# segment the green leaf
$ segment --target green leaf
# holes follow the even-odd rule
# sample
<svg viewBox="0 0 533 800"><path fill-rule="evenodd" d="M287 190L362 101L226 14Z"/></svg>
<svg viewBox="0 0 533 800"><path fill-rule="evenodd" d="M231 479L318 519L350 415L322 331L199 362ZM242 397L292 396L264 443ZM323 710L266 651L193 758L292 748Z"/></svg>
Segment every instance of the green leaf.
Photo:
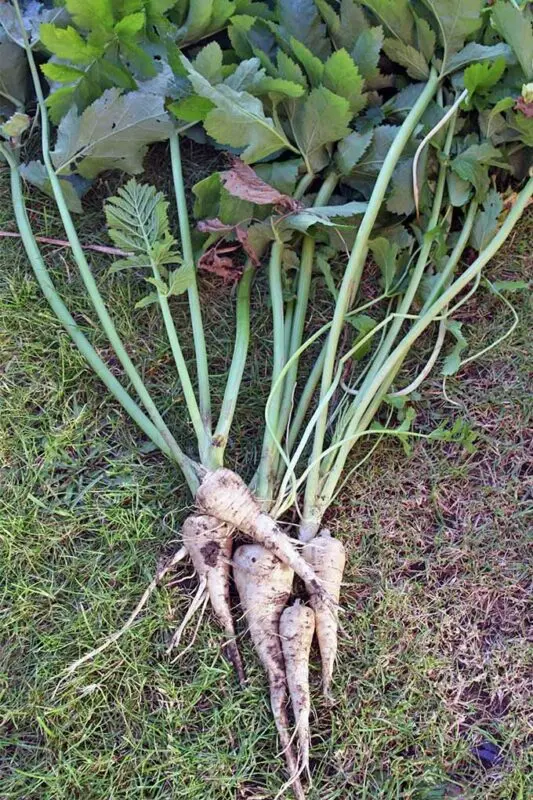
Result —
<svg viewBox="0 0 533 800"><path fill-rule="evenodd" d="M219 216L219 207L222 185L219 173L213 173L204 179L198 182L191 188L195 198L193 209L194 217L198 220L214 218Z"/></svg>
<svg viewBox="0 0 533 800"><path fill-rule="evenodd" d="M455 344L444 360L443 366L441 372L442 375L449 376L456 374L461 365L461 354L467 346L467 341L461 331L462 323L453 320L448 322L446 326L448 330L456 340Z"/></svg>
<svg viewBox="0 0 533 800"><path fill-rule="evenodd" d="M503 210L503 202L499 194L496 190L492 189L488 194L483 204L483 209L479 209L475 218L470 238L470 243L472 247L479 251L483 250L490 242L494 236L498 228L498 223L499 217Z"/></svg>
<svg viewBox="0 0 533 800"><path fill-rule="evenodd" d="M415 205L413 189L413 180L412 173L413 159L408 159L399 164L394 171L391 181L392 189L386 204L387 210L394 214L403 215L410 215L415 209Z"/></svg>
<svg viewBox="0 0 533 800"><path fill-rule="evenodd" d="M308 166L311 171L319 171L329 162L329 156L326 150L326 146L345 137L350 133L349 124L352 116L348 101L344 98L335 94L325 87L313 89L303 103L299 104L292 122L293 131L300 151L304 157Z"/></svg>
<svg viewBox="0 0 533 800"><path fill-rule="evenodd" d="M423 0L426 6L431 9L436 19L437 27L439 31L439 37L444 47L444 56L441 69L442 74L446 74L448 67L448 61L454 53L460 51L466 40L481 27L483 19L481 12L484 0Z"/></svg>
<svg viewBox="0 0 533 800"><path fill-rule="evenodd" d="M40 189L50 197L54 197L53 191L45 165L37 161L31 161L28 163L22 164L19 169L21 175L24 180ZM74 213L81 213L82 209L80 197L73 184L65 178L60 178L60 182L62 190L68 209Z"/></svg>
<svg viewBox="0 0 533 800"><path fill-rule="evenodd" d="M338 297L338 293L329 260L318 250L315 254L315 263L324 278L327 288L335 301Z"/></svg>
<svg viewBox="0 0 533 800"><path fill-rule="evenodd" d="M49 62L41 65L41 70L43 73L50 81L60 83L71 83L77 81L84 76L85 72L65 64L58 64L53 62Z"/></svg>
<svg viewBox="0 0 533 800"><path fill-rule="evenodd" d="M326 35L326 29L317 10L314 0L277 0L277 14L282 34L288 42L292 36L305 45L307 49L321 58L325 58L329 55L331 47Z"/></svg>
<svg viewBox="0 0 533 800"><path fill-rule="evenodd" d="M527 117L521 113L516 113L511 116L511 125L520 135L521 141L526 145L533 148L533 117Z"/></svg>
<svg viewBox="0 0 533 800"><path fill-rule="evenodd" d="M277 161L258 165L254 167L255 171L261 179L276 189L283 194L293 195L299 170L302 163L300 159L293 159L285 161Z"/></svg>
<svg viewBox="0 0 533 800"><path fill-rule="evenodd" d="M417 44L416 45L428 63L431 62L435 54L436 40L437 39L435 31L430 26L428 22L415 14L415 23Z"/></svg>
<svg viewBox="0 0 533 800"><path fill-rule="evenodd" d="M77 31L73 27L59 28L52 24L46 23L40 27L40 36L42 44L52 53L59 58L70 61L74 64L84 65L88 65L103 54L103 47L94 46L85 41Z"/></svg>
<svg viewBox="0 0 533 800"><path fill-rule="evenodd" d="M359 35L370 27L370 23L364 10L358 0L341 0L340 7L340 19L341 23L340 40L340 45L350 51Z"/></svg>
<svg viewBox="0 0 533 800"><path fill-rule="evenodd" d="M46 98L46 103L51 121L55 124L59 123L73 105L75 93L75 87L64 86L56 90Z"/></svg>
<svg viewBox="0 0 533 800"><path fill-rule="evenodd" d="M469 100L476 94L484 95L498 83L506 68L505 60L501 57L492 63L485 61L481 63L475 63L466 68L464 72L464 84L469 93Z"/></svg>
<svg viewBox="0 0 533 800"><path fill-rule="evenodd" d="M144 11L140 11L126 16L119 20L114 27L114 31L118 38L122 40L126 40L134 38L143 30L146 23L146 16Z"/></svg>
<svg viewBox="0 0 533 800"><path fill-rule="evenodd" d="M298 83L280 78L269 77L267 76L254 83L253 88L253 93L260 96L264 94L277 95L288 98L296 98L300 97L305 93L305 89Z"/></svg>
<svg viewBox="0 0 533 800"><path fill-rule="evenodd" d="M492 21L498 32L513 50L528 81L533 80L533 22L531 16L521 11L508 1L498 0L492 8Z"/></svg>
<svg viewBox="0 0 533 800"><path fill-rule="evenodd" d="M446 72L448 74L461 69L477 62L481 62L493 60L501 57L505 59L505 63L510 64L516 63L516 59L510 47L502 42L489 46L483 45L476 42L470 42L459 52L453 55L448 61Z"/></svg>
<svg viewBox="0 0 533 800"><path fill-rule="evenodd" d="M498 166L502 166L500 152L489 143L485 142L479 145L472 145L453 159L450 165L452 170L462 179L469 182L475 187L478 197L484 197L489 188L488 165Z"/></svg>
<svg viewBox="0 0 533 800"><path fill-rule="evenodd" d="M307 87L307 81L301 67L286 54L283 50L279 50L277 56L278 77L300 84L306 91Z"/></svg>
<svg viewBox="0 0 533 800"><path fill-rule="evenodd" d="M340 17L326 0L315 0L315 4L327 26L329 34L336 47L342 47L342 25Z"/></svg>
<svg viewBox="0 0 533 800"><path fill-rule="evenodd" d="M168 105L168 110L178 119L187 122L196 122L205 120L206 116L215 106L211 101L205 98L194 95L175 102Z"/></svg>
<svg viewBox="0 0 533 800"><path fill-rule="evenodd" d="M363 31L358 37L352 50L352 57L358 68L362 76L367 80L375 77L378 73L378 64L384 39L384 34L382 26L376 26Z"/></svg>
<svg viewBox="0 0 533 800"><path fill-rule="evenodd" d="M142 309L148 306L158 302L159 298L157 292L151 292L143 298L135 303L135 309Z"/></svg>
<svg viewBox="0 0 533 800"><path fill-rule="evenodd" d="M461 208L465 206L469 199L472 193L472 186L470 182L462 179L457 174L452 171L447 171L447 186L449 199L452 206Z"/></svg>
<svg viewBox="0 0 533 800"><path fill-rule="evenodd" d="M362 4L371 9L372 11L389 30L394 37L405 44L414 44L414 21L410 6L411 6L410 0L362 0Z"/></svg>
<svg viewBox="0 0 533 800"><path fill-rule="evenodd" d="M352 343L352 347L354 347L371 332L372 332L378 323L371 317L364 314L359 314L347 317L347 321L359 332ZM355 360L360 360L368 354L372 348L372 338L370 338L362 344L353 352L351 357Z"/></svg>
<svg viewBox="0 0 533 800"><path fill-rule="evenodd" d="M113 13L113 6L111 0L67 0L66 7L77 27L89 31L112 31L114 22Z"/></svg>
<svg viewBox="0 0 533 800"><path fill-rule="evenodd" d="M216 107L208 113L204 123L207 133L219 143L243 149L241 157L246 163L252 163L282 149L290 146L283 129L275 122L265 115L261 101L244 91L236 91L229 86L222 84L211 86L208 81L196 72L189 61L183 57L183 62L189 74L189 78L197 94L212 101Z"/></svg>
<svg viewBox="0 0 533 800"><path fill-rule="evenodd" d="M184 23L177 33L176 40L180 43L190 42L200 38L202 34L208 30L213 11L213 0L193 0L189 4L188 14Z"/></svg>
<svg viewBox="0 0 533 800"><path fill-rule="evenodd" d="M182 294L190 288L194 280L194 267L191 265L186 265L170 273L169 277L168 296L176 296Z"/></svg>
<svg viewBox="0 0 533 800"><path fill-rule="evenodd" d="M370 145L373 137L373 131L370 130L362 134L356 131L351 133L338 144L336 155L336 165L342 175L349 175L360 160Z"/></svg>
<svg viewBox="0 0 533 800"><path fill-rule="evenodd" d="M202 48L192 63L195 70L208 81L212 84L216 84L222 81L223 54L219 44L214 41Z"/></svg>
<svg viewBox="0 0 533 800"><path fill-rule="evenodd" d="M73 107L60 123L55 150L51 154L57 173L72 171L72 163L76 164L78 172L84 177L92 178L102 171L118 168L131 174L140 173L143 168L143 158L150 143L168 139L173 125L164 110L164 98L139 92L123 94L117 89L109 89L79 116Z"/></svg>
<svg viewBox="0 0 533 800"><path fill-rule="evenodd" d="M389 294L394 284L398 268L398 257L400 250L400 246L396 243L389 240L383 237L379 237L368 242L374 259L381 271L382 275L384 291Z"/></svg>
<svg viewBox="0 0 533 800"><path fill-rule="evenodd" d="M325 63L323 75L323 84L333 92L348 100L352 114L356 114L366 106L367 99L363 93L363 78L349 53L344 49L340 49L331 55Z"/></svg>
<svg viewBox="0 0 533 800"><path fill-rule="evenodd" d="M530 288L530 283L526 280L503 280L499 281L494 281L490 283L490 288L499 293L512 292L526 290Z"/></svg>
<svg viewBox="0 0 533 800"><path fill-rule="evenodd" d="M308 76L312 86L318 86L322 80L324 69L323 63L300 41L292 37L290 41L290 45L293 53L303 66Z"/></svg>
<svg viewBox="0 0 533 800"><path fill-rule="evenodd" d="M368 203L354 201L342 205L314 207L288 215L283 218L283 227L293 229L305 232L313 225L321 225L331 227L339 227L343 224L337 221L342 218L353 217L364 214L368 207Z"/></svg>
<svg viewBox="0 0 533 800"><path fill-rule="evenodd" d="M408 75L416 80L425 80L429 75L429 67L422 53L413 47L395 39L388 38L384 40L383 49L387 56L393 61L406 68Z"/></svg>

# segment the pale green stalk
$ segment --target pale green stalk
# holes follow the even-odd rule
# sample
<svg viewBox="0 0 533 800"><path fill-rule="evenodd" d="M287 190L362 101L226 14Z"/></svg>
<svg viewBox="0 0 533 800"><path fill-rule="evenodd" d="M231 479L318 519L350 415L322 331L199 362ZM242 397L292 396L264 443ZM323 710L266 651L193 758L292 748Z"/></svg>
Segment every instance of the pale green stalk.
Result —
<svg viewBox="0 0 533 800"><path fill-rule="evenodd" d="M438 75L433 69L426 85L403 123L385 158L357 234L356 240L343 278L328 340L328 348L322 376L321 389L321 400L328 394L335 367L337 352L347 310L352 299L356 294L360 281L368 251L368 242L393 173L404 149L421 117L438 88ZM307 480L304 507L304 517L308 516L315 504L320 477L320 456L323 449L328 417L328 407L326 403L317 422L311 459L315 464Z"/></svg>
<svg viewBox="0 0 533 800"><path fill-rule="evenodd" d="M196 272L190 230L182 167L178 130L174 130L170 137L171 164L174 188L177 206L182 252L184 263L191 266L194 272L194 279L188 290L188 297L196 358L200 411L207 436L211 434L211 403L209 375L207 353L201 308L196 277Z"/></svg>
<svg viewBox="0 0 533 800"><path fill-rule="evenodd" d="M213 439L212 448L212 459L217 466L222 466L226 446L236 407L237 400L247 356L250 336L250 298L255 269L248 260L240 280L237 293L236 324L236 331L234 348L218 422Z"/></svg>
<svg viewBox="0 0 533 800"><path fill-rule="evenodd" d="M357 397L357 410L346 432L346 440L340 449L334 466L327 477L323 489L312 510L313 514L309 520L318 525L324 511L334 493L350 451L361 430L369 424L403 360L416 340L424 331L465 287L480 274L485 265L491 260L505 242L515 227L533 195L533 178L530 178L518 196L500 229L472 264L437 298L429 309L419 318L385 361L364 393Z"/></svg>
<svg viewBox="0 0 533 800"><path fill-rule="evenodd" d="M174 460L182 470L192 493L196 493L199 483L196 466L182 451L164 423L156 427L111 372L105 363L98 355L77 324L59 295L53 283L35 239L28 217L17 163L12 153L0 143L0 151L8 163L10 168L12 201L17 225L30 263L43 294L57 317L89 365L137 425L154 443L163 453Z"/></svg>
<svg viewBox="0 0 533 800"><path fill-rule="evenodd" d="M80 244L72 218L66 204L60 182L55 172L50 156L50 147L49 124L46 106L33 53L29 45L20 10L18 0L13 0L36 94L41 117L41 133L43 158L53 193L72 252L88 294L106 335L127 375L156 427L161 431L166 426L141 378L129 356L111 319Z"/></svg>

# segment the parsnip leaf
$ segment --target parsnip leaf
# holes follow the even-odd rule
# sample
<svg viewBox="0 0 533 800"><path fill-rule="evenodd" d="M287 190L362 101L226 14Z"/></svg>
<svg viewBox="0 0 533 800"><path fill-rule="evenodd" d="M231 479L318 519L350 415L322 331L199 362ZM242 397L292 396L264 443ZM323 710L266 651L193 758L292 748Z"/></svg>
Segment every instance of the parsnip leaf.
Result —
<svg viewBox="0 0 533 800"><path fill-rule="evenodd" d="M172 123L164 108L164 98L137 92L123 94L117 89L109 89L80 115L73 107L60 123L56 145L52 158L58 174L77 171L86 178L92 178L102 171L118 168L131 174L140 173L143 167L143 158L150 143L167 139L172 129Z"/></svg>
<svg viewBox="0 0 533 800"><path fill-rule="evenodd" d="M348 100L352 114L356 114L366 106L367 100L363 92L364 80L352 58L345 49L340 49L331 55L325 63L323 77L323 85L332 91Z"/></svg>
<svg viewBox="0 0 533 800"><path fill-rule="evenodd" d="M498 0L492 8L492 20L498 32L513 50L521 66L527 81L533 80L533 17L528 11L521 11L511 3Z"/></svg>
<svg viewBox="0 0 533 800"><path fill-rule="evenodd" d="M462 323L452 320L447 323L447 329L456 340L455 344L445 358L441 372L442 375L449 376L456 374L460 367L461 363L461 354L467 346L467 341L462 332Z"/></svg>
<svg viewBox="0 0 533 800"><path fill-rule="evenodd" d="M470 42L461 50L449 59L447 65L446 73L451 73L478 62L491 61L502 57L508 65L516 63L516 59L511 48L506 44L502 42L489 46L474 42Z"/></svg>
<svg viewBox="0 0 533 800"><path fill-rule="evenodd" d="M303 43L308 49L321 58L326 58L331 51L331 46L326 34L326 28L321 19L314 0L277 0L277 11L281 33L288 42L292 36Z"/></svg>
<svg viewBox="0 0 533 800"><path fill-rule="evenodd" d="M329 162L329 156L326 149L327 145L344 138L350 133L349 124L352 116L348 101L323 86L312 90L307 98L299 104L292 120L292 126L297 144L308 166L311 171L319 171Z"/></svg>
<svg viewBox="0 0 533 800"><path fill-rule="evenodd" d="M358 68L362 76L367 80L372 78L378 74L378 63L384 39L384 34L382 26L375 26L363 31L357 38L351 52L352 57Z"/></svg>
<svg viewBox="0 0 533 800"><path fill-rule="evenodd" d="M351 133L338 144L336 155L336 163L339 170L343 175L349 175L360 160L370 145L374 132L370 130L365 133L360 133L355 131Z"/></svg>
<svg viewBox="0 0 533 800"><path fill-rule="evenodd" d="M423 54L412 46L395 39L389 38L384 40L383 49L387 56L393 61L401 65L407 70L407 74L416 80L425 80L429 75L429 67Z"/></svg>
<svg viewBox="0 0 533 800"><path fill-rule="evenodd" d="M479 251L483 250L490 242L498 229L498 219L503 210L503 202L498 192L493 189L488 194L483 204L483 208L478 211L475 218L470 239L470 245Z"/></svg>
<svg viewBox="0 0 533 800"><path fill-rule="evenodd" d="M448 68L448 61L453 54L461 50L467 38L481 27L483 19L482 13L483 0L422 0L425 4L434 14L436 27L439 32L439 37L444 48L444 55L441 70L445 75Z"/></svg>
<svg viewBox="0 0 533 800"><path fill-rule="evenodd" d="M392 35L392 36L405 44L414 44L414 19L410 9L411 3L407 0L362 0L362 4L368 7L379 19Z"/></svg>

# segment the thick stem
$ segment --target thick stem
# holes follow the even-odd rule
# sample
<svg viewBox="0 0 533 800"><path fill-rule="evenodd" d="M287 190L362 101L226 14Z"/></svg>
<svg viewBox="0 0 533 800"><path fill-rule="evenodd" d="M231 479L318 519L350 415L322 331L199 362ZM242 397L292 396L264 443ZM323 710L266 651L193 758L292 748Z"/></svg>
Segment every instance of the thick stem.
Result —
<svg viewBox="0 0 533 800"><path fill-rule="evenodd" d="M91 270L79 241L75 227L65 201L60 181L55 172L50 155L50 147L49 124L46 106L33 53L28 41L21 14L18 0L14 0L14 7L17 15L41 116L41 133L43 158L53 193L72 252L88 294L106 335L127 375L154 424L159 429L166 427L151 397L124 346L106 307L93 276Z"/></svg>
<svg viewBox="0 0 533 800"><path fill-rule="evenodd" d="M368 251L368 242L392 175L400 157L418 122L434 95L438 87L438 76L433 69L430 77L423 91L402 125L384 161L372 193L367 210L362 220L341 286L328 341L327 353L322 376L321 391L321 400L327 395L335 367L337 350L349 304L356 293L361 277ZM304 519L308 516L314 506L318 491L320 476L320 456L323 449L328 417L328 404L326 404L317 423L310 461L315 463L307 479L304 507Z"/></svg>
<svg viewBox="0 0 533 800"><path fill-rule="evenodd" d="M200 410L206 432L209 436L211 431L211 404L207 352L195 269L194 279L188 290L188 296L196 357ZM194 268L194 260L183 176L178 132L174 131L170 137L171 164L178 215L183 259L185 264Z"/></svg>
<svg viewBox="0 0 533 800"><path fill-rule="evenodd" d="M58 318L89 365L133 420L161 451L174 460L182 470L192 493L196 493L199 483L194 463L184 454L163 421L158 427L153 423L114 376L84 335L61 299L52 281L34 237L27 214L17 162L8 149L0 144L0 151L10 166L12 200L16 220L27 255L43 294Z"/></svg>
<svg viewBox="0 0 533 800"><path fill-rule="evenodd" d="M222 466L225 451L235 411L248 351L250 335L250 303L251 289L255 273L255 269L248 261L238 286L236 310L236 331L234 348L218 422L213 439L211 458L216 466Z"/></svg>

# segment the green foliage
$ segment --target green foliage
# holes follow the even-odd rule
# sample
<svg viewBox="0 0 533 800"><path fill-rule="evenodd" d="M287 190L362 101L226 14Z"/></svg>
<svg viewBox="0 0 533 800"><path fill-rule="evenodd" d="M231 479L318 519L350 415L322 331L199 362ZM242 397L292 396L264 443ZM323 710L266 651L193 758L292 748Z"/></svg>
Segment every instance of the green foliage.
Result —
<svg viewBox="0 0 533 800"><path fill-rule="evenodd" d="M303 103L299 105L291 121L293 133L299 149L308 167L311 172L320 171L329 161L327 146L347 136L350 132L349 125L352 116L348 100L323 87L313 88Z"/></svg>
<svg viewBox="0 0 533 800"><path fill-rule="evenodd" d="M441 375L450 376L456 374L460 368L461 362L461 355L467 346L467 341L462 332L462 323L455 320L452 320L447 323L447 329L452 335L455 340L454 346L445 357L441 371Z"/></svg>
<svg viewBox="0 0 533 800"><path fill-rule="evenodd" d="M109 236L117 247L131 254L128 257L115 262L112 268L112 273L128 269L155 268L157 277L148 277L147 281L156 287L158 293L165 297L181 294L189 288L193 281L194 269L192 265L182 266L182 259L175 239L170 231L168 217L168 203L162 193L156 191L152 185L140 184L134 179L130 179L125 185L119 189L117 195L108 199L104 207ZM158 297L152 293L137 303L137 307L145 307ZM178 268L171 271L170 266L178 264Z"/></svg>
<svg viewBox="0 0 533 800"><path fill-rule="evenodd" d="M405 68L408 75L416 80L425 80L429 75L429 67L425 57L421 51L410 45L398 40L390 38L385 40L383 46L384 51L391 60L399 64Z"/></svg>
<svg viewBox="0 0 533 800"><path fill-rule="evenodd" d="M482 208L478 210L471 233L470 243L476 250L481 251L487 246L497 231L499 218L503 210L503 202L499 193L493 189L488 194Z"/></svg>
<svg viewBox="0 0 533 800"><path fill-rule="evenodd" d="M325 87L348 100L351 112L355 115L361 111L366 105L367 100L363 92L363 79L354 61L345 49L340 49L330 56L325 63L322 81Z"/></svg>
<svg viewBox="0 0 533 800"><path fill-rule="evenodd" d="M533 80L533 16L527 6L521 11L512 3L498 0L492 8L491 19L497 31L513 50L523 70L526 80Z"/></svg>
<svg viewBox="0 0 533 800"><path fill-rule="evenodd" d="M483 0L424 0L425 5L432 11L435 19L435 26L439 33L439 39L444 48L441 70L444 75L449 67L449 60L453 55L461 50L466 40L482 26L482 13Z"/></svg>
<svg viewBox="0 0 533 800"><path fill-rule="evenodd" d="M469 93L469 102L482 107L485 99L490 90L499 82L506 68L506 64L504 58L499 58L493 62L485 61L473 64L466 68L464 74L464 84Z"/></svg>

